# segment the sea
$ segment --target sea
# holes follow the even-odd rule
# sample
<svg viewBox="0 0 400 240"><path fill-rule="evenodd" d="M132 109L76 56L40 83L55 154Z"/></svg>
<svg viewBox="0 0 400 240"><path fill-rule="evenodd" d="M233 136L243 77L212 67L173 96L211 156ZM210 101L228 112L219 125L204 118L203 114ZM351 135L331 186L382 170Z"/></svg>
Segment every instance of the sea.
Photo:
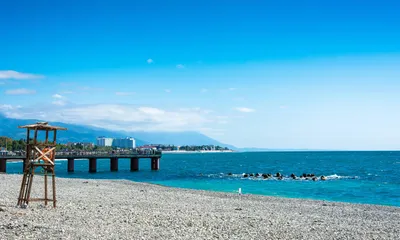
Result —
<svg viewBox="0 0 400 240"><path fill-rule="evenodd" d="M354 203L386 205L400 207L400 151L382 151L378 152L370 151L361 152L348 151L344 152L251 152L163 154L160 163L160 170L151 172L149 159L140 159L140 170L136 172L130 172L130 159L119 159L119 172L110 172L110 159L99 159L97 163L98 173L88 173L88 160L75 161L75 173L67 173L67 161L56 160L56 173L58 177L69 178L98 179L124 179L134 181L151 183L180 188L196 189L234 193L253 194L282 197L324 200ZM326 175L327 181L316 181L301 179L295 180L289 177L292 173L299 176L303 174L314 174L318 177ZM264 179L260 177L243 177L243 173L270 173L274 175L279 172L284 176L281 180L276 178ZM21 173L22 163L18 162L13 163L9 162L7 166L7 173Z"/></svg>

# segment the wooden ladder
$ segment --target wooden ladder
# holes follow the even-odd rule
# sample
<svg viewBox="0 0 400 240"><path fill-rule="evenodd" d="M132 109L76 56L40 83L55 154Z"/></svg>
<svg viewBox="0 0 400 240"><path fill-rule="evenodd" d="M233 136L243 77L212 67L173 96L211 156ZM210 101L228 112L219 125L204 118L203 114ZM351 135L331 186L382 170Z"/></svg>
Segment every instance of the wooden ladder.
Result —
<svg viewBox="0 0 400 240"><path fill-rule="evenodd" d="M46 164L28 163L29 165L26 169L24 173L21 185L20 192L17 205L23 208L27 207L30 201L44 201L46 206L49 201L53 202L53 207L56 207L56 200L55 183L55 179L54 166ZM35 174L36 167L42 167L44 171L44 186L45 194L44 198L30 198L31 193L33 178ZM53 198L49 200L48 196L47 179L48 175L52 175Z"/></svg>

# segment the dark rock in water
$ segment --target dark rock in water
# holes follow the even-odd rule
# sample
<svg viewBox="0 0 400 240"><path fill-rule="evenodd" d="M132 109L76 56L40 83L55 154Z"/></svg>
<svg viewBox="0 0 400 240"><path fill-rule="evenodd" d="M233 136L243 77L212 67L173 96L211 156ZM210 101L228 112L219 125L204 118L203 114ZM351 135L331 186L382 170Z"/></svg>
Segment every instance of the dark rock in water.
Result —
<svg viewBox="0 0 400 240"><path fill-rule="evenodd" d="M252 173L251 172L250 177L254 177L254 174Z"/></svg>
<svg viewBox="0 0 400 240"><path fill-rule="evenodd" d="M311 177L311 174L306 174L306 177Z"/></svg>
<svg viewBox="0 0 400 240"><path fill-rule="evenodd" d="M313 174L310 174L310 177L315 177L315 174L311 173Z"/></svg>
<svg viewBox="0 0 400 240"><path fill-rule="evenodd" d="M312 180L315 181L318 179L315 177L313 177Z"/></svg>
<svg viewBox="0 0 400 240"><path fill-rule="evenodd" d="M250 175L247 174L244 174L243 177L246 178Z"/></svg>
<svg viewBox="0 0 400 240"><path fill-rule="evenodd" d="M228 173L228 176L232 176L232 173Z"/></svg>
<svg viewBox="0 0 400 240"><path fill-rule="evenodd" d="M272 174L268 173L270 174L267 174L268 178L272 177Z"/></svg>
<svg viewBox="0 0 400 240"><path fill-rule="evenodd" d="M326 179L326 177L325 176L321 176L320 180L321 179L323 181L327 180Z"/></svg>
<svg viewBox="0 0 400 240"><path fill-rule="evenodd" d="M260 175L261 174L257 173L256 172L255 177L259 177Z"/></svg>
<svg viewBox="0 0 400 240"><path fill-rule="evenodd" d="M283 178L284 177L280 176L279 175L278 180L282 180Z"/></svg>
<svg viewBox="0 0 400 240"><path fill-rule="evenodd" d="M307 176L306 172L305 174L304 172L302 175L303 178L306 178Z"/></svg>
<svg viewBox="0 0 400 240"><path fill-rule="evenodd" d="M268 178L268 174L264 174L266 173L262 174L262 176L264 179Z"/></svg>
<svg viewBox="0 0 400 240"><path fill-rule="evenodd" d="M278 178L282 176L281 173L277 172L276 174L276 178L277 176Z"/></svg>
<svg viewBox="0 0 400 240"><path fill-rule="evenodd" d="M296 175L292 173L291 175L290 175L292 179L296 179Z"/></svg>

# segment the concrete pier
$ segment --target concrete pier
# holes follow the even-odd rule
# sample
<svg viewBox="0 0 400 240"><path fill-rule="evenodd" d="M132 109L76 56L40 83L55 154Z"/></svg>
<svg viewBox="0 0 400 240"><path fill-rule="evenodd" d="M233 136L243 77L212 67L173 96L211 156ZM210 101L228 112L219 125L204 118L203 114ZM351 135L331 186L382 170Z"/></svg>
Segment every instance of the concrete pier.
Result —
<svg viewBox="0 0 400 240"><path fill-rule="evenodd" d="M113 171L118 171L118 158L114 157L112 158L110 158L110 170Z"/></svg>
<svg viewBox="0 0 400 240"><path fill-rule="evenodd" d="M97 172L97 158L89 158L89 171L90 173L94 173Z"/></svg>
<svg viewBox="0 0 400 240"><path fill-rule="evenodd" d="M151 170L159 170L160 167L159 164L160 159L162 156L161 152L155 152L148 154L139 153L117 154L104 153L104 154L90 154L86 153L68 153L58 154L54 157L57 159L67 159L67 171L71 173L75 171L75 159L87 159L89 162L89 167L88 171L91 173L97 172L97 159L110 159L110 171L119 171L119 160L126 161L124 160L130 159L130 171L139 171L139 159L147 159L151 161ZM12 161L21 160L23 161L23 167L22 171L24 171L25 163L24 161L26 157L24 156L0 156L0 172L6 172L6 165L8 160Z"/></svg>
<svg viewBox="0 0 400 240"><path fill-rule="evenodd" d="M131 158L130 161L131 161L130 164L130 170L133 171L138 171L139 169L139 159L137 158Z"/></svg>
<svg viewBox="0 0 400 240"><path fill-rule="evenodd" d="M74 163L75 159L73 158L69 158L67 159L68 163L68 172L74 172Z"/></svg>

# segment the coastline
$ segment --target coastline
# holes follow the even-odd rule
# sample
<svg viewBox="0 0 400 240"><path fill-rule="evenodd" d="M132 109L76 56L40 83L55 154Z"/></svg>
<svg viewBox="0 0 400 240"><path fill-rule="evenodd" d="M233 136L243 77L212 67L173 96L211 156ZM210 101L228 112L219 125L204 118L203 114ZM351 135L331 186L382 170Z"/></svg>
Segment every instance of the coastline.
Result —
<svg viewBox="0 0 400 240"><path fill-rule="evenodd" d="M166 187L154 184L133 182L126 180L97 180L57 178L57 209L43 208L41 202L31 202L27 209L15 208L22 175L12 174L1 174L0 179L1 184L8 187L0 189L0 217L2 221L0 229L4 230L4 237L16 239L31 238L54 238L73 239L77 238L128 239L136 238L145 239L252 239L257 238L268 239L272 238L287 239L336 239L340 238L353 239L395 239L400 233L400 208L376 205L347 203L302 199L297 199L217 192ZM34 184L33 193L34 197L43 195L43 182L38 175Z"/></svg>
<svg viewBox="0 0 400 240"><path fill-rule="evenodd" d="M215 150L216 151L212 150L208 150L206 151L162 151L162 154L186 154L191 153L189 154L198 153L234 153L237 151L229 150L217 150L219 151Z"/></svg>

